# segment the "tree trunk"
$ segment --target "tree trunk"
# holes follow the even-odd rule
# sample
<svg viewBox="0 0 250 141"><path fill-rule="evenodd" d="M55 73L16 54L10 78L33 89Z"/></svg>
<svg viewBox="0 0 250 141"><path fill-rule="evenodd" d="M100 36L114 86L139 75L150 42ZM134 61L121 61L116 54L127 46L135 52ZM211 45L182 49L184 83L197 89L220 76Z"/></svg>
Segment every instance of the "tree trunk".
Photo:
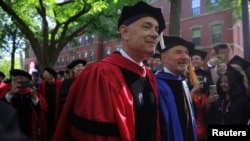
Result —
<svg viewBox="0 0 250 141"><path fill-rule="evenodd" d="M183 0L171 0L170 16L169 34L169 35L173 35L180 36L180 21L181 11L182 5L181 7L182 1Z"/></svg>

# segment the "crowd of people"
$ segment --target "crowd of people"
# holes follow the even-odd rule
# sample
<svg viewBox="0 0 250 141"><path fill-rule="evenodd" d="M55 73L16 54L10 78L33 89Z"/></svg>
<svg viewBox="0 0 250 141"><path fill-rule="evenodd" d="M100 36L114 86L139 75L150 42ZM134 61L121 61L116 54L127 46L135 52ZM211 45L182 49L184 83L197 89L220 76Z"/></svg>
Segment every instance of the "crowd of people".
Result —
<svg viewBox="0 0 250 141"><path fill-rule="evenodd" d="M61 112L71 84L74 80L83 70L87 63L88 62L82 59L78 59L72 61L67 67L67 69L70 73L70 77L63 76L64 79L58 77L58 75L63 75L58 72L56 72L53 68L47 67L41 72L35 71L30 73L24 70L20 69L14 69L10 70L10 79L8 82L4 81L5 75L3 72L0 72L0 102L5 104L9 106L11 110L7 111L6 117L0 121L0 134L9 134L7 135L13 134L13 136L2 136L5 138L0 138L0 140L7 141L27 141L51 141L53 137L59 117ZM6 123L7 119L11 121ZM5 114L1 114L2 118Z"/></svg>
<svg viewBox="0 0 250 141"><path fill-rule="evenodd" d="M56 72L53 68L47 67L39 73L35 72L30 73L24 70L18 69L10 70L10 82L4 82L5 74L0 71L0 140L13 141L118 141L207 141L207 128L208 124L219 125L250 125L250 91L249 74L250 62L237 55L233 56L228 62L218 62L218 47L208 64L205 60L207 52L196 49L193 43L177 36L166 36L162 34L165 27L165 21L160 8L153 7L143 2L139 2L134 5L123 7L118 23L118 29L122 42L121 50L115 52L99 61L88 65L86 61L81 59L73 60L67 67L68 72ZM207 64L208 69L203 68Z"/></svg>

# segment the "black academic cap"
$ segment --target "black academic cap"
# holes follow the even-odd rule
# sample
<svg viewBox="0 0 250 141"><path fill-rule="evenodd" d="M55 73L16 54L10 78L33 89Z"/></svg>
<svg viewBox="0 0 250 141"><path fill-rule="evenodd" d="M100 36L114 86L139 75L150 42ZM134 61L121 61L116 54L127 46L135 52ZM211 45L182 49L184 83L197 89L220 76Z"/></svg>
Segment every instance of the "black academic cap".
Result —
<svg viewBox="0 0 250 141"><path fill-rule="evenodd" d="M27 77L30 81L32 78L32 76L27 72L23 70L19 69L11 69L13 70L9 70L11 71L9 72L11 76L15 76L13 77L18 76L22 76Z"/></svg>
<svg viewBox="0 0 250 141"><path fill-rule="evenodd" d="M57 72L53 69L49 67L47 67L43 70L48 72L55 78L57 78Z"/></svg>
<svg viewBox="0 0 250 141"><path fill-rule="evenodd" d="M57 73L62 76L64 76L64 71L58 71Z"/></svg>
<svg viewBox="0 0 250 141"><path fill-rule="evenodd" d="M206 70L205 72L203 69L197 69L194 71L196 75L198 80L201 81L205 82L206 84L207 82L207 78L208 74ZM202 76L203 79L202 79L198 76Z"/></svg>
<svg viewBox="0 0 250 141"><path fill-rule="evenodd" d="M143 64L146 66L151 66L149 65L147 60L143 60Z"/></svg>
<svg viewBox="0 0 250 141"><path fill-rule="evenodd" d="M240 66L241 66L241 67L244 71L246 69L250 66L250 62L249 62L246 60L237 55L236 55L227 63L231 65L232 64L236 64Z"/></svg>
<svg viewBox="0 0 250 141"><path fill-rule="evenodd" d="M161 55L158 53L156 53L151 57L156 58L161 58Z"/></svg>
<svg viewBox="0 0 250 141"><path fill-rule="evenodd" d="M69 74L70 72L67 68L65 71L66 74Z"/></svg>
<svg viewBox="0 0 250 141"><path fill-rule="evenodd" d="M122 10L121 15L118 21L118 30L121 25L128 25L143 17L145 17L149 16L154 18L158 21L159 27L159 31L157 32L161 33L165 28L165 21L160 8L153 7L142 1L139 2L132 6L124 6Z"/></svg>
<svg viewBox="0 0 250 141"><path fill-rule="evenodd" d="M226 75L232 79L234 81L240 84L243 83L244 76L241 74L241 72L232 67L230 64L227 64L227 70L224 75Z"/></svg>
<svg viewBox="0 0 250 141"><path fill-rule="evenodd" d="M196 49L195 48L192 54L192 56L196 55L200 56L203 61L206 57L207 55L207 52L205 51L200 50Z"/></svg>
<svg viewBox="0 0 250 141"><path fill-rule="evenodd" d="M80 64L86 65L87 61L82 59L77 59L73 61L68 65L67 66L68 69L71 69L77 65Z"/></svg>
<svg viewBox="0 0 250 141"><path fill-rule="evenodd" d="M191 53L192 55L193 50L194 52L194 47L195 45L191 42L187 41L180 37L176 36L163 36L164 44L165 44L165 48L162 49L159 41L159 44L158 42L157 48L159 51L161 53L166 51L173 47L177 46L178 45L182 45L188 49L190 55Z"/></svg>
<svg viewBox="0 0 250 141"><path fill-rule="evenodd" d="M5 74L1 71L0 72L0 77L5 78Z"/></svg>

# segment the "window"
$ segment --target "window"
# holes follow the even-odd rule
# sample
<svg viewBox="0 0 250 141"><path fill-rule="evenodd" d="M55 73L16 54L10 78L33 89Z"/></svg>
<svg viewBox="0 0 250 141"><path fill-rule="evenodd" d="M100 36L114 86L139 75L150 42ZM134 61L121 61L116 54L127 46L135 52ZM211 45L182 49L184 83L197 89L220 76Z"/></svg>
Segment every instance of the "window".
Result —
<svg viewBox="0 0 250 141"><path fill-rule="evenodd" d="M218 6L218 0L210 0L211 6L216 7L214 6Z"/></svg>
<svg viewBox="0 0 250 141"><path fill-rule="evenodd" d="M63 66L64 63L64 57L61 57L61 62Z"/></svg>
<svg viewBox="0 0 250 141"><path fill-rule="evenodd" d="M71 52L71 61L75 60L76 56L75 58L75 53L73 52Z"/></svg>
<svg viewBox="0 0 250 141"><path fill-rule="evenodd" d="M70 48L70 47L69 43L68 43L65 48L65 50L71 49Z"/></svg>
<svg viewBox="0 0 250 141"><path fill-rule="evenodd" d="M193 16L197 16L200 15L200 0L192 0L192 14Z"/></svg>
<svg viewBox="0 0 250 141"><path fill-rule="evenodd" d="M56 62L57 66L60 65L61 65L61 58L60 56L57 60L57 64Z"/></svg>
<svg viewBox="0 0 250 141"><path fill-rule="evenodd" d="M212 25L212 43L214 44L223 42L222 41L222 34L221 36L222 32L222 25L220 24L214 24L216 25Z"/></svg>
<svg viewBox="0 0 250 141"><path fill-rule="evenodd" d="M120 44L119 46L118 44L115 48L116 51L119 51L121 48Z"/></svg>
<svg viewBox="0 0 250 141"><path fill-rule="evenodd" d="M94 40L95 36L93 34L89 37L90 39L89 43L94 43Z"/></svg>
<svg viewBox="0 0 250 141"><path fill-rule="evenodd" d="M80 46L82 42L82 37L79 37L78 40Z"/></svg>
<svg viewBox="0 0 250 141"><path fill-rule="evenodd" d="M66 63L65 61L66 64L69 63L69 58L70 57L66 56L65 57Z"/></svg>
<svg viewBox="0 0 250 141"><path fill-rule="evenodd" d="M85 40L84 44L87 45L88 43L88 36L85 36Z"/></svg>
<svg viewBox="0 0 250 141"><path fill-rule="evenodd" d="M85 45L94 43L94 41L95 35L93 34L91 35L85 35L85 42L84 43Z"/></svg>
<svg viewBox="0 0 250 141"><path fill-rule="evenodd" d="M89 52L85 51L83 53L83 59L87 60L88 53Z"/></svg>
<svg viewBox="0 0 250 141"><path fill-rule="evenodd" d="M196 46L200 46L201 42L201 32L200 28L194 28L196 29L192 29L192 41Z"/></svg>
<svg viewBox="0 0 250 141"><path fill-rule="evenodd" d="M94 50L91 50L90 53L90 61L94 61Z"/></svg>
<svg viewBox="0 0 250 141"><path fill-rule="evenodd" d="M105 50L106 57L107 55L108 57L111 53L111 48L109 47L108 46Z"/></svg>
<svg viewBox="0 0 250 141"><path fill-rule="evenodd" d="M79 57L76 58L80 59L81 57L81 53L79 52L77 52L77 56Z"/></svg>

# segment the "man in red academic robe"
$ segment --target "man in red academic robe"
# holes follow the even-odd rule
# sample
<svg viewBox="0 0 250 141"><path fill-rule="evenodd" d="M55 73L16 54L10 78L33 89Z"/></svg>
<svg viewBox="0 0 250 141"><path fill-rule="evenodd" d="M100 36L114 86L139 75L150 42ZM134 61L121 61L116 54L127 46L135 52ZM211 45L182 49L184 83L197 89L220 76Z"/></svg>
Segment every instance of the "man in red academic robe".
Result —
<svg viewBox="0 0 250 141"><path fill-rule="evenodd" d="M106 138L109 136L115 140L119 141L126 140L130 141L134 140L135 136L135 126L134 128L135 120L135 103L133 100L133 95L129 89L129 86L127 85L123 75L120 71L120 67L125 68L132 72L136 75L141 76L145 76L146 74L151 74L148 71L118 54L114 54L110 56L110 57L94 66L90 67L86 67L86 70L84 70L83 75L89 74L89 77L84 77L76 80L76 83L73 83L69 97L66 100L65 106L57 127L57 131L55 140L67 140L67 136L63 137L71 132L72 136L79 140L84 140L88 141L92 140L93 136L89 133L85 133L73 126L77 126L77 123L82 128L86 125L80 125L87 121L77 122L80 115L87 119L84 120L90 119L99 121L100 123L95 123L96 126L88 126L85 128L94 128L88 130L93 130L97 129L98 125L102 123L105 123L110 126L110 131L108 128L106 131L111 133L102 133L104 134L108 134ZM149 81L152 87L156 84L153 76L149 75ZM102 140L104 135L99 135L101 136L96 136L97 140ZM71 110L75 112L74 116L70 115L65 111L72 112ZM156 94L156 90L154 88L153 93ZM86 132L96 132L94 131L85 131ZM111 70L107 72L107 68ZM70 106L74 106L74 109L70 109L73 108ZM74 118L71 121L70 118ZM126 66L131 66L129 68ZM152 115L155 113L151 113ZM113 138L117 136L117 138ZM108 135L113 134L115 135Z"/></svg>
<svg viewBox="0 0 250 141"><path fill-rule="evenodd" d="M16 109L18 115L20 127L22 132L29 137L32 141L38 140L37 135L37 131L39 128L38 124L38 120L42 114L46 111L46 107L44 98L42 97L40 93L37 92L35 86L31 86L33 84L27 85L29 83L21 83L24 82L31 82L31 75L27 72L23 70L15 69L14 69L10 71L11 79L11 83L6 85L1 92L0 97L1 100L4 101L9 104Z"/></svg>
<svg viewBox="0 0 250 141"><path fill-rule="evenodd" d="M43 119L40 119L41 131L41 136L42 140L46 141L50 141L51 140L55 130L56 125L58 121L59 115L59 106L58 108L59 102L59 94L62 82L61 80L57 80L57 72L53 69L49 67L46 67L43 72L43 80L40 84L38 90L38 92L40 92L44 98L46 102L47 108L47 110L45 114Z"/></svg>
<svg viewBox="0 0 250 141"><path fill-rule="evenodd" d="M165 27L165 23L160 8L155 8L143 2L139 2L133 6L126 6L122 9L122 13L118 22L118 26L123 42L121 50L112 54L99 62L88 65L83 71L80 76L76 78L71 87L54 135L54 141L64 141L68 140L87 141L160 141L159 118L157 106L158 102L156 83L153 73L143 65L143 60L147 59L154 54L155 48L158 42L159 35Z"/></svg>

